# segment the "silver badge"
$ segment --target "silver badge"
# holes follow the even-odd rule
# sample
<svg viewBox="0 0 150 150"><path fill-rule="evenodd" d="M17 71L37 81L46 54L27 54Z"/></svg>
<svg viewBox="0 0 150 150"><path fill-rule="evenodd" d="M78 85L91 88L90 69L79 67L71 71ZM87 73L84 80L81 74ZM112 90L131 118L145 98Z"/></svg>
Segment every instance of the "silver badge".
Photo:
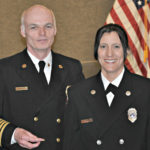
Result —
<svg viewBox="0 0 150 150"><path fill-rule="evenodd" d="M132 108L128 109L128 120L132 122L133 124L137 119L137 110L135 108Z"/></svg>

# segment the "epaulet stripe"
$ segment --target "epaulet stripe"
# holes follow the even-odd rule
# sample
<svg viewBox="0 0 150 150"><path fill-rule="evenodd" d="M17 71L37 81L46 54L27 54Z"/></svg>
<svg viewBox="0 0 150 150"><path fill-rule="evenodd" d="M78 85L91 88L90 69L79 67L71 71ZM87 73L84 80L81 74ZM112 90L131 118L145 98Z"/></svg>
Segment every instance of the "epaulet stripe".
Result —
<svg viewBox="0 0 150 150"><path fill-rule="evenodd" d="M0 124L6 120L4 120L0 119Z"/></svg>
<svg viewBox="0 0 150 150"><path fill-rule="evenodd" d="M2 119L0 119L0 147L2 147L2 138L3 132L6 127L6 126L10 123Z"/></svg>

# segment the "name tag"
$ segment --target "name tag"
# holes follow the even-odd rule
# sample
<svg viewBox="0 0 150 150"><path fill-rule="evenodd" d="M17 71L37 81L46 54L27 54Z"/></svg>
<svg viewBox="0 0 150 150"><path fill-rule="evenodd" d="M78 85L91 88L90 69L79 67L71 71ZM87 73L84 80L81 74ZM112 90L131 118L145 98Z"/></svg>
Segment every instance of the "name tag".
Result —
<svg viewBox="0 0 150 150"><path fill-rule="evenodd" d="M25 87L15 87L15 90L18 91L27 91L28 90L28 86L23 86Z"/></svg>
<svg viewBox="0 0 150 150"><path fill-rule="evenodd" d="M81 124L93 122L93 119L91 118L87 118L89 119L85 119L81 120Z"/></svg>

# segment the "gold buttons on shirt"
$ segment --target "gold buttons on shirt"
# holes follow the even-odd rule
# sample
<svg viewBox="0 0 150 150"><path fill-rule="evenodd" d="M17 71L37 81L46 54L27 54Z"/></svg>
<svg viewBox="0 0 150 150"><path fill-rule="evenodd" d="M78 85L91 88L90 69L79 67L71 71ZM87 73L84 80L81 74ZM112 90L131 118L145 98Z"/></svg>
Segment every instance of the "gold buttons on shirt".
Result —
<svg viewBox="0 0 150 150"><path fill-rule="evenodd" d="M34 121L37 122L39 120L38 117L34 117Z"/></svg>
<svg viewBox="0 0 150 150"><path fill-rule="evenodd" d="M60 143L60 138L56 138L56 142L59 143Z"/></svg>
<svg viewBox="0 0 150 150"><path fill-rule="evenodd" d="M57 118L56 121L59 125L61 123L61 119L59 118Z"/></svg>

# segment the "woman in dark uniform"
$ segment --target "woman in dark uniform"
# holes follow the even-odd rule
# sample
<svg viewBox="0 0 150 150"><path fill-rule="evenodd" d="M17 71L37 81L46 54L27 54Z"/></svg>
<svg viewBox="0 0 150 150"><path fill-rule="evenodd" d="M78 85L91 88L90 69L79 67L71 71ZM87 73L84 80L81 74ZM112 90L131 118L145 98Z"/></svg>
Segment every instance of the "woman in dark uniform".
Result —
<svg viewBox="0 0 150 150"><path fill-rule="evenodd" d="M96 75L77 84L71 87L68 91L68 106L65 117L65 131L64 150L150 150L150 80L140 76L131 73L125 68L124 63L127 55L127 51L129 50L127 34L122 27L116 24L109 24L100 28L97 32L95 42L94 53L95 57L99 62L101 68L100 72Z"/></svg>

